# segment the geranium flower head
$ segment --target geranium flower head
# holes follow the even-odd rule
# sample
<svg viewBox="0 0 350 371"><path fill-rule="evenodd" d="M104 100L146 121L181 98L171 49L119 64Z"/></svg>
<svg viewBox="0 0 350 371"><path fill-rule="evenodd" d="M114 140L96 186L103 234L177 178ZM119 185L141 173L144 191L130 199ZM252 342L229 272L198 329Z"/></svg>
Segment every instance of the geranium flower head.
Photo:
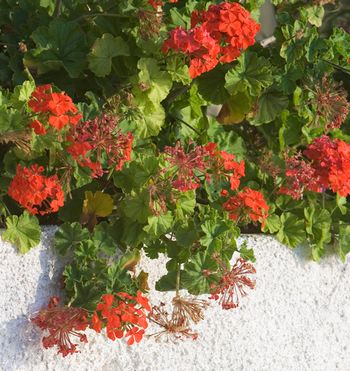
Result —
<svg viewBox="0 0 350 371"><path fill-rule="evenodd" d="M44 347L47 348L57 346L59 355L60 352L64 357L70 354L77 353L77 345L72 342L71 337L77 337L80 342L88 343L86 335L78 332L79 331L84 331L88 325L87 317L88 313L85 309L65 306L58 306L60 300L56 297L51 298L47 308L40 310L38 314L30 320L37 325L41 329L49 332L48 336L43 337L42 342Z"/></svg>
<svg viewBox="0 0 350 371"><path fill-rule="evenodd" d="M217 283L212 285L211 290L211 295L210 299L218 300L223 309L232 309L238 307L240 298L247 295L246 288L254 289L256 283L249 276L252 274L256 273L254 266L243 259L239 258L229 271L225 264L219 259L217 259L220 266L221 266L223 274L221 280Z"/></svg>
<svg viewBox="0 0 350 371"><path fill-rule="evenodd" d="M8 195L18 202L22 206L28 210L32 214L38 214L43 215L56 212L64 205L64 192L56 174L48 177L43 176L44 168L36 164L27 168L17 164L16 174L9 186L8 191Z"/></svg>

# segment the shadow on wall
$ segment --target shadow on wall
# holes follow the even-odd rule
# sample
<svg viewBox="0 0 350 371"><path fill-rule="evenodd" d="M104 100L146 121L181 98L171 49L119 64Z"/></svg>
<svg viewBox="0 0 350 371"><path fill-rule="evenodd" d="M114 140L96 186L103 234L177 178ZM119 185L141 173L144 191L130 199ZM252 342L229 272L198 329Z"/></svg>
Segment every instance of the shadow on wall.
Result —
<svg viewBox="0 0 350 371"><path fill-rule="evenodd" d="M275 12L274 7L271 3L270 0L266 0L264 4L261 8L261 12L260 19L261 29L258 35L257 36L257 40L260 41L269 37L273 35L277 24L275 17Z"/></svg>
<svg viewBox="0 0 350 371"><path fill-rule="evenodd" d="M6 351L0 351L0 370L15 371L19 369L23 369L32 357L33 353L37 355L37 360L39 361L44 350L41 345L41 340L43 333L30 321L30 317L34 315L37 311L46 306L50 297L55 295L59 295L60 291L57 285L62 275L63 266L65 259L58 259L54 249L40 248L37 247L39 254L34 254L39 260L40 264L39 275L34 274L33 288L30 282L27 290L35 289L35 294L27 304L24 313L6 322L0 324L0 348L5 347ZM27 273L25 269L18 269L18 277L15 277L17 282L26 282L25 278ZM47 246L49 239L53 235L43 236L44 245ZM13 303L8 303L8 307L4 309L10 312L13 310ZM21 259L26 260L27 256L18 256L17 265ZM22 288L19 287L19 291L23 296ZM17 299L13 298L15 303Z"/></svg>

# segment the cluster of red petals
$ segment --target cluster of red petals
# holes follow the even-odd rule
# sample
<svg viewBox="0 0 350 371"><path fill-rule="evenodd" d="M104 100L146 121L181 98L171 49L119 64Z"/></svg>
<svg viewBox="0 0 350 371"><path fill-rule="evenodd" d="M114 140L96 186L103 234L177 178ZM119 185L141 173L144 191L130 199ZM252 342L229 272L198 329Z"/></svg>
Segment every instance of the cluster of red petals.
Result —
<svg viewBox="0 0 350 371"><path fill-rule="evenodd" d="M198 175L205 175L208 166L205 158L208 153L203 146L196 146L186 154L184 149L178 141L174 147L166 146L164 149L165 157L169 164L176 169L176 173L172 182L173 187L181 191L186 191L196 189L200 186L201 181Z"/></svg>
<svg viewBox="0 0 350 371"><path fill-rule="evenodd" d="M232 190L236 190L240 183L240 178L244 176L245 166L244 161L236 162L235 156L224 151L218 151L216 143L209 143L205 146L196 146L187 153L178 141L175 147L165 147L164 151L166 160L176 169L172 183L173 187L181 191L186 191L196 189L201 185L201 178L209 181L214 177L223 177L228 179Z"/></svg>
<svg viewBox="0 0 350 371"><path fill-rule="evenodd" d="M160 0L148 0L148 3L156 10L157 10L159 6L160 7L164 5L164 1ZM176 3L179 1L177 0L168 0L170 4L171 3Z"/></svg>
<svg viewBox="0 0 350 371"><path fill-rule="evenodd" d="M211 5L208 10L198 11L193 11L191 19L191 30L185 30L179 27L171 31L169 37L163 44L163 52L168 53L170 49L176 52L181 52L189 56L190 60L189 72L191 77L194 78L204 73L213 69L219 62L226 63L230 63L240 55L242 50L244 50L255 43L255 36L261 27L250 17L250 13L238 3L232 3L224 2L218 5Z"/></svg>
<svg viewBox="0 0 350 371"><path fill-rule="evenodd" d="M286 184L279 189L279 193L284 194L290 195L293 199L297 200L302 198L305 190L319 192L323 189L320 186L320 179L315 168L313 168L311 164L302 159L300 155L296 155L286 159L286 169L285 173L286 179Z"/></svg>
<svg viewBox="0 0 350 371"><path fill-rule="evenodd" d="M64 93L60 92L53 92L50 84L38 86L32 94L28 103L33 112L40 114L40 120L36 119L30 123L31 128L33 128L35 133L39 135L42 135L46 133L46 129L41 121L46 121L53 127L58 130L60 130L68 124L75 125L79 122L82 117L77 108L72 101L72 99Z"/></svg>
<svg viewBox="0 0 350 371"><path fill-rule="evenodd" d="M265 221L268 216L269 207L266 202L262 193L258 191L252 189L248 187L244 187L242 191L238 192L237 195L231 196L223 205L224 209L229 212L229 218L236 221L237 219L249 221L256 222L260 221L263 229Z"/></svg>
<svg viewBox="0 0 350 371"><path fill-rule="evenodd" d="M211 295L210 299L218 300L223 309L232 309L238 307L240 298L247 295L246 291L246 287L252 289L255 287L255 283L252 279L247 276L248 275L256 273L254 266L240 257L232 267L230 271L225 270L225 271L221 279L217 284L213 284L211 288Z"/></svg>
<svg viewBox="0 0 350 371"><path fill-rule="evenodd" d="M88 312L85 309L81 308L62 306L63 307L58 306L59 301L59 297L52 297L50 300L47 308L41 310L35 317L31 318L31 321L37 325L40 329L49 331L49 336L43 337L42 341L43 345L46 349L51 347L58 346L58 354L61 353L64 357L70 354L77 353L77 345L72 342L71 337L73 336L78 338L80 342L87 343L87 336L77 331L85 331L89 323L87 319Z"/></svg>
<svg viewBox="0 0 350 371"><path fill-rule="evenodd" d="M102 176L104 172L102 164L102 161L106 161L108 166L114 166L117 171L121 170L125 161L130 161L131 157L133 138L132 133L123 134L119 128L115 118L104 115L93 120L80 123L71 129L67 136L67 140L70 144L67 150L76 161L82 166L91 169L92 177L97 177Z"/></svg>
<svg viewBox="0 0 350 371"><path fill-rule="evenodd" d="M27 168L17 164L16 174L9 186L8 195L18 202L22 206L28 210L33 215L38 214L42 215L50 213L57 212L64 204L64 192L59 182L57 175L53 175L48 177L43 176L44 168L36 164L33 165Z"/></svg>
<svg viewBox="0 0 350 371"><path fill-rule="evenodd" d="M217 144L210 142L204 148L209 152L209 156L212 162L212 170L215 175L224 175L229 179L230 185L230 190L237 190L240 184L240 178L245 175L245 163L243 160L239 162L235 161L235 156L224 151L217 149Z"/></svg>
<svg viewBox="0 0 350 371"><path fill-rule="evenodd" d="M350 145L342 140L336 139L332 139L326 135L323 135L313 141L303 153L311 162L311 165L315 172L318 179L318 190L311 189L315 191L323 191L328 188L344 197L350 194Z"/></svg>
<svg viewBox="0 0 350 371"><path fill-rule="evenodd" d="M139 290L136 297L123 292L120 292L115 295L109 294L102 295L102 300L97 306L92 318L90 327L99 333L102 329L105 324L107 337L113 341L117 338L121 338L124 336L128 338L127 343L129 345L140 342L148 325L146 312L151 310L148 300Z"/></svg>

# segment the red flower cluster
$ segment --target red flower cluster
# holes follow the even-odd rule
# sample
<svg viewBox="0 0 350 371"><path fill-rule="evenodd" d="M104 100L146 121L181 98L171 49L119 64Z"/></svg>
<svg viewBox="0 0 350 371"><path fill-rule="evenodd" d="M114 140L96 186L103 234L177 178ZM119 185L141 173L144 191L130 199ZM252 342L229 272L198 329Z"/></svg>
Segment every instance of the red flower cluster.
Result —
<svg viewBox="0 0 350 371"><path fill-rule="evenodd" d="M186 191L195 189L200 186L200 181L199 175L203 175L206 173L207 165L205 158L208 153L203 147L199 146L195 147L186 154L179 141L177 142L175 147L171 147L167 146L164 148L165 158L176 171L174 174L174 179L172 182L173 187L181 191Z"/></svg>
<svg viewBox="0 0 350 371"><path fill-rule="evenodd" d="M237 3L232 3L224 2L218 5L211 5L207 11L196 11L192 13L190 30L185 30L179 27L171 31L169 39L164 42L163 49L163 53L168 53L170 49L175 51L184 53L188 55L190 59L190 65L189 70L191 78L195 78L205 72L212 70L219 62L226 63L230 63L240 55L242 50L244 50L255 43L255 36L261 27L250 17L250 13Z"/></svg>
<svg viewBox="0 0 350 371"><path fill-rule="evenodd" d="M52 92L52 86L48 84L46 85L38 86L32 94L28 104L32 111L41 115L39 120L35 119L30 124L36 134L41 135L46 133L46 129L41 121L45 121L48 121L49 125L59 130L69 124L76 125L82 117L77 108L72 101L72 99L64 93Z"/></svg>
<svg viewBox="0 0 350 371"><path fill-rule="evenodd" d="M42 215L50 213L57 212L64 204L64 193L56 175L48 177L43 176L44 168L36 164L28 168L22 167L19 163L16 170L16 174L9 186L8 195L18 202L22 206L28 210L32 214L38 214Z"/></svg>
<svg viewBox="0 0 350 371"><path fill-rule="evenodd" d="M47 308L40 311L37 316L31 318L31 321L37 325L40 329L49 331L49 336L43 337L42 342L45 349L56 346L58 347L58 354L61 353L64 357L69 354L78 353L77 348L77 344L72 343L70 336L75 336L82 342L87 343L87 336L78 332L79 331L85 331L88 325L87 314L88 314L86 310L82 308L68 307L66 306L58 307L59 297L52 297L50 300Z"/></svg>
<svg viewBox="0 0 350 371"><path fill-rule="evenodd" d="M136 297L120 291L117 295L108 294L102 295L102 302L98 304L92 318L92 323L90 327L99 333L101 332L103 323L106 325L106 333L109 338L114 341L116 338L129 337L127 342L130 346L135 342L140 342L144 334L144 330L148 327L147 317L145 311L150 311L151 309L147 298L143 296L139 290Z"/></svg>
<svg viewBox="0 0 350 371"><path fill-rule="evenodd" d="M338 139L332 139L324 134L323 136L315 139L303 153L309 159L318 179L318 191L324 190L330 188L333 192L337 192L342 196L347 196L350 192L350 145L343 141Z"/></svg>
<svg viewBox="0 0 350 371"><path fill-rule="evenodd" d="M245 175L245 163L243 160L239 162L235 161L235 156L224 151L217 150L217 144L210 142L204 147L209 153L210 158L212 161L212 165L213 173L220 176L223 175L229 179L230 183L230 190L235 190L239 188L240 182L240 178Z"/></svg>
<svg viewBox="0 0 350 371"><path fill-rule="evenodd" d="M90 168L92 172L92 177L98 177L104 174L102 163L103 161L107 162L108 166L114 166L117 171L122 169L124 162L129 161L131 158L133 140L133 136L130 132L125 136L118 127L117 122L111 116L104 115L93 120L79 123L76 127L72 128L67 136L67 140L70 144L67 150L72 156L81 166Z"/></svg>
<svg viewBox="0 0 350 371"><path fill-rule="evenodd" d="M172 182L172 186L181 191L186 191L196 189L200 186L201 180L200 176L208 181L213 177L224 177L230 180L231 190L236 190L240 183L240 179L244 174L245 165L244 161L238 162L235 161L235 156L224 151L218 151L216 143L209 143L205 146L196 146L186 154L180 143L178 142L175 147L165 147L164 151L166 159L176 171Z"/></svg>
<svg viewBox="0 0 350 371"><path fill-rule="evenodd" d="M311 164L303 160L300 155L296 155L286 159L286 169L285 173L286 179L286 184L279 189L279 193L284 194L290 195L293 199L297 200L302 198L304 190L308 190L316 192L321 192L320 184L320 180L315 169L313 168Z"/></svg>
<svg viewBox="0 0 350 371"><path fill-rule="evenodd" d="M269 207L266 202L261 192L246 187L236 195L231 197L223 204L223 208L229 212L229 218L235 221L239 219L245 221L261 222L263 228L266 219L268 216Z"/></svg>
<svg viewBox="0 0 350 371"><path fill-rule="evenodd" d="M220 262L219 262L223 269L224 273L221 279L217 284L213 284L211 288L211 295L210 299L218 300L223 309L232 309L238 307L239 303L240 296L246 296L247 294L244 287L248 287L252 290L255 286L255 281L251 280L247 275L256 273L254 266L240 257L228 272L227 268Z"/></svg>
<svg viewBox="0 0 350 371"><path fill-rule="evenodd" d="M159 6L163 6L164 5L164 1L160 0L148 0L148 3L156 10L157 10ZM169 0L169 3L176 3L179 1L177 0Z"/></svg>

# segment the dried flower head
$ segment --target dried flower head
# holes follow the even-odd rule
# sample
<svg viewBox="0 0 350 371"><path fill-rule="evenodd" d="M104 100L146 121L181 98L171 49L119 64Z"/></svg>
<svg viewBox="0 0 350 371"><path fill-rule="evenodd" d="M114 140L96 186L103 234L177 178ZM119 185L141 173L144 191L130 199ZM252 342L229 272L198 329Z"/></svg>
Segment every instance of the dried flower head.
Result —
<svg viewBox="0 0 350 371"><path fill-rule="evenodd" d="M225 264L218 257L214 257L218 262L223 274L221 280L217 283L212 285L211 290L211 295L210 299L218 300L223 309L230 309L238 307L240 297L246 296L246 287L253 289L255 286L255 281L246 276L248 275L256 273L254 266L243 259L239 258L229 271Z"/></svg>
<svg viewBox="0 0 350 371"><path fill-rule="evenodd" d="M152 310L148 316L149 320L153 322L162 328L161 331L151 335L158 341L164 338L166 341L170 341L175 342L179 340L183 340L187 338L190 338L195 341L198 337L198 333L194 332L189 326L188 322L187 317L178 317L174 320L174 314L169 315L165 308L165 304L161 302L159 306L153 306Z"/></svg>
<svg viewBox="0 0 350 371"><path fill-rule="evenodd" d="M102 176L105 170L103 168L103 162L106 162L108 166L113 166L118 171L122 169L124 162L131 160L131 155L133 140L133 136L130 132L126 134L122 133L115 118L107 115L103 115L92 120L80 123L75 127L70 130L67 139L70 144L67 150L72 156L81 166L90 168L93 177L98 177Z"/></svg>
<svg viewBox="0 0 350 371"><path fill-rule="evenodd" d="M84 331L88 325L87 317L88 313L85 309L65 306L59 307L59 297L52 297L46 309L43 309L34 317L30 320L37 325L40 329L49 331L49 336L43 337L42 342L44 347L47 348L58 346L58 354L61 353L64 357L70 354L77 353L77 345L72 342L71 337L73 336L78 338L80 342L87 343L87 336L77 331Z"/></svg>
<svg viewBox="0 0 350 371"><path fill-rule="evenodd" d="M290 195L294 200L302 199L304 191L306 190L318 192L321 190L320 183L320 178L316 171L309 162L302 159L301 154L302 153L298 153L293 156L289 157L286 156L285 162L286 166L285 174L286 178L285 184L279 189L279 193L284 194Z"/></svg>
<svg viewBox="0 0 350 371"><path fill-rule="evenodd" d="M143 9L138 10L138 17L140 25L139 30L140 36L146 40L150 39L159 35L161 27L163 26L162 18L163 16L163 11L151 11Z"/></svg>
<svg viewBox="0 0 350 371"><path fill-rule="evenodd" d="M314 94L314 98L312 102L315 106L317 111L315 121L317 124L321 119L325 124L325 128L326 132L342 127L341 126L349 114L350 104L347 99L347 94L346 90L333 80L326 75L322 80L322 81L316 84L313 92Z"/></svg>
<svg viewBox="0 0 350 371"><path fill-rule="evenodd" d="M209 306L209 303L205 300L198 299L195 297L184 298L178 295L173 298L172 304L173 302L173 308L172 319L174 323L180 324L193 322L196 324L204 319L204 315L203 311Z"/></svg>

